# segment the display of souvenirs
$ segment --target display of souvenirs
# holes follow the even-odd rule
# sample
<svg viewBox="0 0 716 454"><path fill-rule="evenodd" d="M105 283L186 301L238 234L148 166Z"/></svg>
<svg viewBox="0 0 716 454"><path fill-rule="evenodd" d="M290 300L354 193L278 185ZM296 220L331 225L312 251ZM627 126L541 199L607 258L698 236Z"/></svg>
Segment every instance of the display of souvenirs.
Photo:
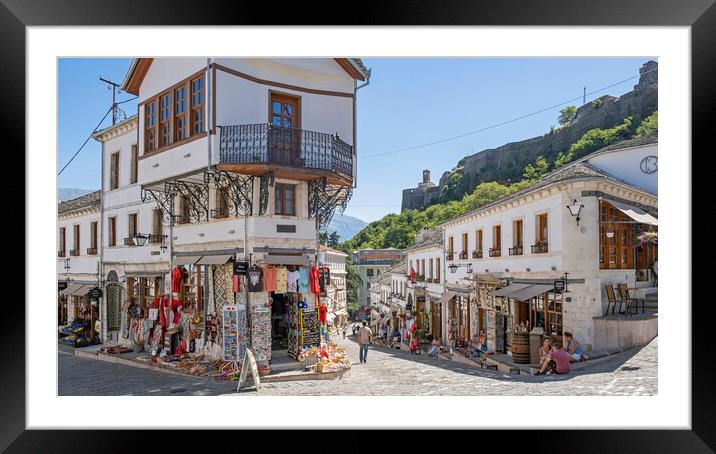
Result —
<svg viewBox="0 0 716 454"><path fill-rule="evenodd" d="M264 287L265 291L270 292L275 292L277 285L277 271L275 267L267 267L263 269L264 281Z"/></svg>
<svg viewBox="0 0 716 454"><path fill-rule="evenodd" d="M223 359L230 361L238 361L238 332L237 307L233 305L226 305L223 309L222 329L223 351Z"/></svg>
<svg viewBox="0 0 716 454"><path fill-rule="evenodd" d="M257 362L268 362L271 358L271 313L266 306L266 300L260 301L252 301L250 318L251 336L251 347Z"/></svg>
<svg viewBox="0 0 716 454"><path fill-rule="evenodd" d="M259 292L263 291L263 270L258 266L254 265L249 268L247 272L248 282L248 288L249 292Z"/></svg>
<svg viewBox="0 0 716 454"><path fill-rule="evenodd" d="M309 278L310 272L309 268L299 268L298 292L302 294L309 294Z"/></svg>
<svg viewBox="0 0 716 454"><path fill-rule="evenodd" d="M308 346L315 346L320 345L319 328L318 315L315 310L302 310L301 317L302 318L300 335L301 345L305 347Z"/></svg>
<svg viewBox="0 0 716 454"><path fill-rule="evenodd" d="M275 293L283 294L287 292L287 286L288 272L286 267L276 267L276 288Z"/></svg>
<svg viewBox="0 0 716 454"><path fill-rule="evenodd" d="M299 315L298 304L294 303L290 303L288 309L288 334L287 349L288 353L291 357L296 358L298 354L299 344L298 332L299 328L298 315Z"/></svg>
<svg viewBox="0 0 716 454"><path fill-rule="evenodd" d="M298 282L300 278L300 272L297 270L287 272L287 292L294 293L298 292Z"/></svg>

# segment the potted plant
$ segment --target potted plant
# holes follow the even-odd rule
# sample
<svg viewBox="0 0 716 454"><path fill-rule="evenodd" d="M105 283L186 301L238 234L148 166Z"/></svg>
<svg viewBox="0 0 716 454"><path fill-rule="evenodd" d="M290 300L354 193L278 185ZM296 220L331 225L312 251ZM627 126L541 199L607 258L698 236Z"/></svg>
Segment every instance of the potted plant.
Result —
<svg viewBox="0 0 716 454"><path fill-rule="evenodd" d="M453 260L454 256L454 251L450 249L446 251L446 259L449 260Z"/></svg>

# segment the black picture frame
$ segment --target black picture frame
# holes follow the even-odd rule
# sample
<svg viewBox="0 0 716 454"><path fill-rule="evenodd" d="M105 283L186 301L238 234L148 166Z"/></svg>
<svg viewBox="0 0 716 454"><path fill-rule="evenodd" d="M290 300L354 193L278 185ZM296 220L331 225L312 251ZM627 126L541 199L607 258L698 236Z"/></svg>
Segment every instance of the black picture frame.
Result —
<svg viewBox="0 0 716 454"><path fill-rule="evenodd" d="M275 6L267 2L218 2L207 0L199 3L182 0L127 0L120 2L101 0L54 1L50 0L0 0L0 45L4 62L0 78L3 93L2 126L6 150L23 150L26 143L20 120L25 118L25 30L26 26L145 25L218 25L293 24L299 19L310 25L416 25L635 26L690 26L692 31L692 144L705 144L704 152L714 147L705 140L712 127L716 88L713 75L716 61L716 7L713 0L622 0L618 1L568 0L521 1L517 0L460 0L449 2L382 2L336 5L315 3L309 10L303 2L281 5L281 14L275 14ZM716 441L711 405L714 395L710 372L714 351L710 327L710 301L704 300L702 305L692 305L692 334L692 430L617 430L565 431L548 443L544 441L545 432L519 431L509 435L509 444L533 451L543 441L550 452L713 452ZM3 304L0 381L0 449L9 452L62 452L72 450L78 443L92 451L129 451L138 447L137 438L122 431L25 431L25 309L14 296ZM571 409L571 418L579 418L579 408ZM692 298L689 294L679 305L686 306ZM31 171L32 163L26 162L26 173ZM25 285L32 275L25 275ZM121 39L115 34L108 39Z"/></svg>

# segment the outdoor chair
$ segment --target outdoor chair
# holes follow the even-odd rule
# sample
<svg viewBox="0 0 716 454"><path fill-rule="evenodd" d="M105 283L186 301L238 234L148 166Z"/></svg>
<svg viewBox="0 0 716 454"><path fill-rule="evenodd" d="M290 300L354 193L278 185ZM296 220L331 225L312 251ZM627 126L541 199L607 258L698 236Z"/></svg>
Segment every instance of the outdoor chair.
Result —
<svg viewBox="0 0 716 454"><path fill-rule="evenodd" d="M618 300L612 285L606 285L605 287L606 289L608 302L606 310L604 315L606 316L608 315L610 304L612 307L612 316L616 308L617 303L619 303L619 309L618 313L621 313L621 308L623 301L620 297Z"/></svg>
<svg viewBox="0 0 716 454"><path fill-rule="evenodd" d="M638 300L630 296L628 288L626 284L619 284L618 288L621 298L626 304L625 315L630 315L630 309L634 310L633 314L638 314ZM642 305L644 304L642 301Z"/></svg>

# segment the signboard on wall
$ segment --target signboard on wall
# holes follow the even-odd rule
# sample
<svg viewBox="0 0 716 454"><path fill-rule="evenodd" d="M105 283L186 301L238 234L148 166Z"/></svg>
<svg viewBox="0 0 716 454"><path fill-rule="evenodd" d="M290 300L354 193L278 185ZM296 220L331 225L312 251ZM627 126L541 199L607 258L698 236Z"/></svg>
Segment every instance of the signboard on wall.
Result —
<svg viewBox="0 0 716 454"><path fill-rule="evenodd" d="M233 267L234 274L239 275L245 276L247 272L249 265L247 261L236 261L238 262L234 262Z"/></svg>

